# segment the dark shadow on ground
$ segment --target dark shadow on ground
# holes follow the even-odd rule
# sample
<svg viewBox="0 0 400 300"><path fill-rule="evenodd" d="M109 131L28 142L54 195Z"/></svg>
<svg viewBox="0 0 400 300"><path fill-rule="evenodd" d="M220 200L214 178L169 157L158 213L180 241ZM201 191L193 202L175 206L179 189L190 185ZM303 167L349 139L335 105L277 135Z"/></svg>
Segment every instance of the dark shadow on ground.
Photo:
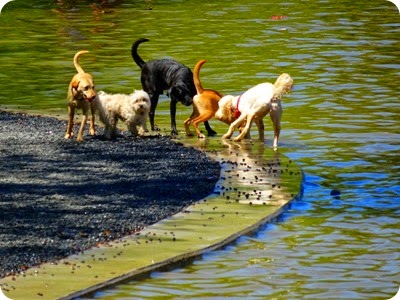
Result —
<svg viewBox="0 0 400 300"><path fill-rule="evenodd" d="M101 128L97 137L85 136L85 141L81 143L63 138L66 122L52 118L31 116L0 112L0 277L21 271L30 266L65 257L101 243L132 233L169 216L212 193L220 172L219 164L210 160L205 154L194 149L184 147L172 141L167 137L153 137L135 138L126 133L113 141L105 141L101 136Z"/></svg>

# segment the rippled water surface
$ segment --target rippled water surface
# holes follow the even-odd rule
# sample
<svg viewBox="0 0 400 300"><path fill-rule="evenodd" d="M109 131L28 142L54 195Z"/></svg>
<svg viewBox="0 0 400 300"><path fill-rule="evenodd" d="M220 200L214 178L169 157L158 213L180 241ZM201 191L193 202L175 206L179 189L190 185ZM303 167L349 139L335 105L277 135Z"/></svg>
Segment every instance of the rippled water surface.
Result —
<svg viewBox="0 0 400 300"><path fill-rule="evenodd" d="M138 68L130 58L130 46L137 37L148 37L151 41L140 46L139 52L145 60L163 57L172 57L191 67L200 59L208 59L201 72L203 85L226 94L239 94L257 83L274 80L283 71L294 77L295 87L291 95L283 99L284 108L280 152L296 161L305 172L304 197L291 206L278 223L267 225L255 235L242 237L235 244L203 256L186 267L163 273L155 272L148 279L130 282L96 293L94 299L262 298L267 299L388 299L396 293L400 284L400 185L399 181L400 117L399 83L400 79L400 14L390 1L218 1L209 3L201 1L164 1L130 2L116 1L111 7L89 6L84 0L75 7L66 0L52 4L40 0L35 7L17 0L6 5L0 17L0 108L31 110L54 114L65 115L65 98L67 85L74 72L71 59L77 50L87 49L92 52L81 59L81 65L95 76L97 87L112 92L127 92L140 87ZM271 128L267 119L266 147L271 147ZM180 106L179 119L187 117L191 113ZM213 120L212 125L222 132L227 128Z"/></svg>

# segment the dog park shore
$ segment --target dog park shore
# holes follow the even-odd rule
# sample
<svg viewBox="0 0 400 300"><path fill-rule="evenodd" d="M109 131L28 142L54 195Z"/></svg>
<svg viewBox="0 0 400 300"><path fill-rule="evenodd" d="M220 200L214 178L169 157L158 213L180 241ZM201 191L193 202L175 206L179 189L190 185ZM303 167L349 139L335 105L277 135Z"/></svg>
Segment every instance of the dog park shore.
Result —
<svg viewBox="0 0 400 300"><path fill-rule="evenodd" d="M22 272L29 267L46 262L53 261L141 230L147 226L181 211L186 207L212 193L220 174L220 166L204 153L192 148L188 148L163 136L151 136L140 138L135 138L124 132L116 140L107 141L102 138L102 128L98 128L98 134L94 137L84 135L84 141L79 143L74 139L64 140L66 122L49 117L31 116L0 111L0 277Z"/></svg>

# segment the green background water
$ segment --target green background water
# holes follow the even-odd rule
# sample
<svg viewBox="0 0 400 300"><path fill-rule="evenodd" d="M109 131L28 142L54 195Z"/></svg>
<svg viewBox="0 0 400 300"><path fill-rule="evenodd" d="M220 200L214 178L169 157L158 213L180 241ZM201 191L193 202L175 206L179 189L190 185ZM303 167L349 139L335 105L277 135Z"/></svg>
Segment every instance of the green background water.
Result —
<svg viewBox="0 0 400 300"><path fill-rule="evenodd" d="M208 298L325 299L387 299L395 294L400 284L400 191L399 176L400 120L399 82L400 72L400 14L390 1L244 1L115 1L111 5L91 4L87 1L36 1L30 4L15 0L4 7L0 17L0 108L29 111L66 117L66 89L75 71L71 60L76 51L86 49L91 52L81 58L82 68L94 76L98 90L127 93L140 88L139 69L129 55L133 40L145 36L151 41L140 46L139 53L146 60L170 56L192 68L199 59L208 59L201 72L203 85L226 94L239 94L257 83L274 80L283 71L294 77L295 87L291 95L283 99L284 110L279 153L294 159L305 171L304 198L293 205L278 224L270 224L253 236L244 237L225 249L208 254L187 267L166 273L155 273L147 280L125 284L97 293L94 297L100 299ZM168 119L168 99L163 95L155 121ZM183 120L190 115L190 108L178 107L178 128L183 135ZM267 118L266 123L266 146L271 147L272 130ZM221 134L228 128L224 125L212 120L211 125ZM330 196L332 189L340 190L340 196Z"/></svg>

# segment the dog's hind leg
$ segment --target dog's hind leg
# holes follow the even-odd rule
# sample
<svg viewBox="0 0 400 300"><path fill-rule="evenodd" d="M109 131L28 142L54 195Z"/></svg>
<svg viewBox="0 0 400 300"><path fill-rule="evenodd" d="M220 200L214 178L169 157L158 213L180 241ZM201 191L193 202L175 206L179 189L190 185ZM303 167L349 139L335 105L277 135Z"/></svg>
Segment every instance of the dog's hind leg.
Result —
<svg viewBox="0 0 400 300"><path fill-rule="evenodd" d="M184 121L184 125L186 134L186 136L193 136L193 135L190 130L190 125L194 119L198 117L199 115L199 113L195 106L193 106L193 111L190 117Z"/></svg>
<svg viewBox="0 0 400 300"><path fill-rule="evenodd" d="M193 136L193 133L190 131L191 117L190 117L184 121L184 125L186 134L186 136Z"/></svg>
<svg viewBox="0 0 400 300"><path fill-rule="evenodd" d="M204 134L202 134L198 128L199 124L202 122L207 123L208 125L208 120L209 120L213 117L214 113L212 112L206 112L208 113L204 113L191 121L192 124L196 133L199 138L203 138L205 137ZM209 131L207 135L212 136L213 134L210 135Z"/></svg>
<svg viewBox="0 0 400 300"><path fill-rule="evenodd" d="M109 114L104 118L103 123L105 124L104 135L105 139L109 140L114 138L116 135L116 127L118 119L117 118L114 114Z"/></svg>
<svg viewBox="0 0 400 300"><path fill-rule="evenodd" d="M171 99L170 103L170 107L171 125L171 135L174 136L178 135L178 132L176 126L176 108L177 102L175 100Z"/></svg>

